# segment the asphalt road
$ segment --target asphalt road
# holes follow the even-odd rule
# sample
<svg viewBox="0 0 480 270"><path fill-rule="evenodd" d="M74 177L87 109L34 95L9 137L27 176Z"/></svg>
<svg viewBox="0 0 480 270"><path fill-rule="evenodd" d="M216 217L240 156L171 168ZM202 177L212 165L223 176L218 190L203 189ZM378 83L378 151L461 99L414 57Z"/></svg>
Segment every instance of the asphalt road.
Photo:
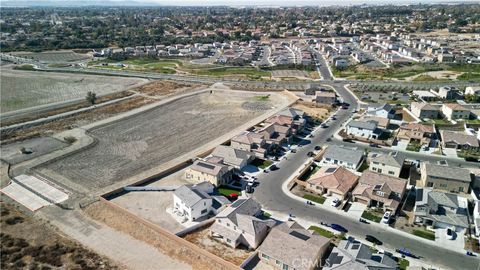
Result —
<svg viewBox="0 0 480 270"><path fill-rule="evenodd" d="M469 257L438 246L433 243L431 244L414 238L406 237L390 230L380 228L377 226L360 223L342 215L332 215L331 212L325 209L305 205L304 203L291 198L282 191L282 183L286 181L293 173L305 163L308 158L307 153L314 150L315 145L322 145L326 143L326 139L332 136L337 129L340 128L342 122L346 121L350 118L352 114L351 110L341 110L337 112L336 116L337 120L331 122L328 128L324 129L322 128L318 129L309 143L298 148L296 153L289 156L289 159L280 161L278 165L279 169L268 173L263 173L258 176L260 184L255 190L254 194L254 198L260 202L264 208L270 210L291 213L295 216L307 220L340 224L349 230L349 234L354 236L363 238L368 234L373 235L383 242L386 249L406 248L416 255L422 257L424 261L429 262L433 265L451 269L479 269L479 262L478 258ZM340 85L336 85L335 88L345 101L351 104L353 110L357 103L351 94ZM432 156L428 158L422 156L421 159L433 161L445 158ZM459 161L459 164L465 165L468 163ZM419 159L414 154L410 158Z"/></svg>

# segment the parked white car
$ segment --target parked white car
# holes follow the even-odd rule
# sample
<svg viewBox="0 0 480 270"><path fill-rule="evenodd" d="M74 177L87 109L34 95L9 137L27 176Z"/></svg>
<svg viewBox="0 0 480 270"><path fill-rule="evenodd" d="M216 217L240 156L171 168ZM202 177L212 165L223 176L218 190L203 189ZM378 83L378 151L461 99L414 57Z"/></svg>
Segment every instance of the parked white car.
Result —
<svg viewBox="0 0 480 270"><path fill-rule="evenodd" d="M337 198L336 198L332 201L331 205L334 207L337 207L341 202L341 200Z"/></svg>
<svg viewBox="0 0 480 270"><path fill-rule="evenodd" d="M385 224L389 224L391 216L391 212L390 211L386 211L388 212L385 212L382 218L382 222Z"/></svg>

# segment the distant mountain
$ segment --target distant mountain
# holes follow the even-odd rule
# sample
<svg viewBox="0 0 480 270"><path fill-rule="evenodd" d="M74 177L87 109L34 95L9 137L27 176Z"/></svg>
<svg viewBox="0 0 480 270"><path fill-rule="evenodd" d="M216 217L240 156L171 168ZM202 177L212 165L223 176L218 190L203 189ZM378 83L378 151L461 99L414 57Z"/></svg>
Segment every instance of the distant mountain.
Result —
<svg viewBox="0 0 480 270"><path fill-rule="evenodd" d="M126 0L104 0L100 1L94 0L86 0L80 1L72 0L70 1L60 0L7 0L5 1L1 0L0 5L2 7L75 7L98 6L162 6L157 3L144 1Z"/></svg>

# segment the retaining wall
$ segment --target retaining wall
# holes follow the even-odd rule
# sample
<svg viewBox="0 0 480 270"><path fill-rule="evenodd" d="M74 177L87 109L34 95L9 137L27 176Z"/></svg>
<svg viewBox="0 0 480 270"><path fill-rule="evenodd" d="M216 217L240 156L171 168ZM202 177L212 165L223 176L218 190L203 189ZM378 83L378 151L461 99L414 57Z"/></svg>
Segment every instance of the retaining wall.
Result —
<svg viewBox="0 0 480 270"><path fill-rule="evenodd" d="M106 220L107 225L112 227L117 230L125 232L137 239L152 245L171 257L176 258L190 265L195 269L200 269L237 270L241 268L205 250L182 238L169 232L154 224L138 217L134 214L101 197L99 202L111 213L123 221L111 224ZM131 228L136 228L133 232Z"/></svg>

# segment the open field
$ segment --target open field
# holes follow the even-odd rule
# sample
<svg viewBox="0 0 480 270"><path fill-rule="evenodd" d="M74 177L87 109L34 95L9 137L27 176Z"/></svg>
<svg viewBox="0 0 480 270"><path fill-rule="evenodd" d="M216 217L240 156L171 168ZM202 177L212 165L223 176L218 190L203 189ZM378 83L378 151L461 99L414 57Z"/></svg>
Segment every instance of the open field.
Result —
<svg viewBox="0 0 480 270"><path fill-rule="evenodd" d="M1 222L2 232L0 235L1 249L2 251L0 269L109 269L118 269L118 267L108 260L85 248L76 242L68 239L56 232L54 228L47 224L24 214L11 205L2 201L0 204L1 212Z"/></svg>
<svg viewBox="0 0 480 270"><path fill-rule="evenodd" d="M53 63L54 62L72 62L81 60L85 60L91 58L91 56L84 54L79 54L72 51L59 51L55 52L27 53L15 53L16 56L28 58L45 62Z"/></svg>
<svg viewBox="0 0 480 270"><path fill-rule="evenodd" d="M92 91L99 95L103 95L124 90L146 82L148 80L133 78L127 78L102 76L38 72L12 70L11 68L3 66L0 71L1 73L1 113L12 111L38 106L79 99L83 99L88 91Z"/></svg>
<svg viewBox="0 0 480 270"><path fill-rule="evenodd" d="M255 101L254 94L242 92L227 92L217 91L212 94L206 92L198 95L188 96L125 119L92 130L88 133L99 141L96 145L81 152L72 155L41 168L41 172L46 174L55 179L64 177L88 189L102 188L154 167L197 148L255 117L262 115L265 111L246 109L242 107L251 108L251 106L244 106L245 103L267 103L274 104L284 101L283 96L271 94L268 102Z"/></svg>
<svg viewBox="0 0 480 270"><path fill-rule="evenodd" d="M50 137L39 137L27 140L21 141L6 145L2 145L0 148L2 155L1 159L4 160L10 164L16 164L57 150L67 146L68 144L65 143ZM20 151L20 150L23 147L33 152L27 154Z"/></svg>

